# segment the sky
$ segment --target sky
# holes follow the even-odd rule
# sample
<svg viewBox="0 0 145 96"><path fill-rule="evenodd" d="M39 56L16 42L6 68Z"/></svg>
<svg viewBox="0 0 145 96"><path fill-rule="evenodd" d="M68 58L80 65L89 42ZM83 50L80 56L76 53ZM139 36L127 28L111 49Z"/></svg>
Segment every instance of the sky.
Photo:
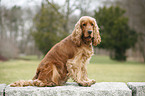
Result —
<svg viewBox="0 0 145 96"><path fill-rule="evenodd" d="M0 0L1 1L1 5L4 5L8 8L10 8L15 5L17 6L21 6L23 8L27 7L31 7L35 5L40 5L43 0ZM99 6L100 6L102 1L105 1L103 0L90 0L93 1L92 6L94 3L97 4ZM65 1L66 0L53 0L55 2L59 4L59 5L63 5ZM74 1L75 0L71 0L69 1ZM50 1L52 0L50 0L48 0ZM71 3L72 2L70 2L70 3ZM92 7L93 9L93 6Z"/></svg>
<svg viewBox="0 0 145 96"><path fill-rule="evenodd" d="M44 0L0 0L1 1L0 4L6 6L6 8L11 8L11 7L16 5L17 6L21 6L21 8L27 8L28 7L32 9L36 7L36 5L39 6L42 4L40 3ZM89 0L91 1L90 5L91 5L90 9L89 7L88 10L92 10L96 9L97 11L96 5L97 7L101 7L102 5L101 1L102 2L105 0ZM63 5L64 4L66 0L53 0L53 1L53 2L58 3L56 4ZM76 10L72 13L77 15L80 14L80 10ZM73 4L75 0L70 0L70 4ZM51 2L52 0L48 0ZM94 4L95 6L93 6Z"/></svg>
<svg viewBox="0 0 145 96"><path fill-rule="evenodd" d="M1 0L1 5L5 5L8 9L9 8L15 5L18 6L20 6L24 8L24 7L28 7L29 5L29 7L35 5L40 5L42 0Z"/></svg>

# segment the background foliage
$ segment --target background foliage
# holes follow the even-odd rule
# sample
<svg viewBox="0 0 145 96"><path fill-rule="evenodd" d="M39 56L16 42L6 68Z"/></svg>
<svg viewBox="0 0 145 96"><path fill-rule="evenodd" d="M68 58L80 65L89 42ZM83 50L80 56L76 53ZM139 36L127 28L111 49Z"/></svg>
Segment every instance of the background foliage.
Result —
<svg viewBox="0 0 145 96"><path fill-rule="evenodd" d="M103 55L110 55L111 58L122 61L123 60L134 60L142 62L145 62L145 22L144 24L145 18L145 5L144 0L138 0L140 1L134 0L64 0L60 1L54 0L44 0L36 2L34 0L26 1L28 0L11 1L7 4L7 0L0 0L0 57L4 58L9 59L14 59L19 58L20 55L36 55L39 57L46 54L54 44L55 44L71 33L76 23L80 17L85 15L95 17L97 20L102 36L102 40L101 45L95 48L95 53ZM118 5L120 7L114 7Z"/></svg>
<svg viewBox="0 0 145 96"><path fill-rule="evenodd" d="M126 11L118 7L114 7L112 6L108 8L106 7L100 8L98 12L96 10L94 18L95 17L100 27L100 29L102 40L101 44L99 46L100 48L104 48L110 50L111 52L110 56L112 60L113 59L117 60L122 61L126 60L126 56L125 54L127 49L128 49L134 46L137 40L137 33L133 30L130 29L128 25L128 18L126 17L124 17L125 12Z"/></svg>
<svg viewBox="0 0 145 96"><path fill-rule="evenodd" d="M81 16L90 16L95 17L99 25L102 39L102 41L100 45L94 48L96 54L93 56L87 69L88 71L89 78L95 79L98 82L144 82L145 78L145 64L140 62L145 62L145 12L145 5L144 0L36 0L0 0L0 83L4 83L9 84L15 81L20 80L27 80L32 79L36 71L36 69L42 58L52 46L70 34L74 28L75 25ZM109 59L109 55L112 58L119 60L119 61ZM126 59L128 60L124 62L119 62Z"/></svg>
<svg viewBox="0 0 145 96"><path fill-rule="evenodd" d="M42 4L40 11L35 15L34 20L34 28L32 33L32 37L33 36L37 46L38 46L39 50L41 50L43 54L45 54L50 50L52 46L58 42L63 38L65 37L65 33L63 29L62 30L63 26L63 23L62 25L63 19L60 15L57 15L57 14L53 8L49 5L45 4ZM59 9L59 6L57 5L53 5L58 9Z"/></svg>

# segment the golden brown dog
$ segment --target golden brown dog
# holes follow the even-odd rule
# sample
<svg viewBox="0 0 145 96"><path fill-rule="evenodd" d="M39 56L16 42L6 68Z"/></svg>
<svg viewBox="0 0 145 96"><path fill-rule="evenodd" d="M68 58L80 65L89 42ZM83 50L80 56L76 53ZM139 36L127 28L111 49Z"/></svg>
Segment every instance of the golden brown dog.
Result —
<svg viewBox="0 0 145 96"><path fill-rule="evenodd" d="M85 86L89 86L95 83L95 80L92 80L88 79L87 74L86 64L90 59L94 52L93 53L93 49L92 45L96 46L101 42L101 38L99 34L99 29L96 22L94 18L87 16L82 16L75 26L75 28L73 32L67 37L52 47L50 51L48 52L39 65L37 69L36 74L33 79L34 80L23 81L25 80L17 81L9 86L57 86L65 84L69 77L70 77L80 85Z"/></svg>

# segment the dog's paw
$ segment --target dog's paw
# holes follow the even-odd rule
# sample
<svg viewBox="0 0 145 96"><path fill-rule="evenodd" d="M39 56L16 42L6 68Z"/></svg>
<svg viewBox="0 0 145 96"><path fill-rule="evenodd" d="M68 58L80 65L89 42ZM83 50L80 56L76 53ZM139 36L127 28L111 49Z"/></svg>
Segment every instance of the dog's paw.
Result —
<svg viewBox="0 0 145 96"><path fill-rule="evenodd" d="M88 81L85 81L77 83L81 86L88 87L95 83L95 80L90 81L92 80Z"/></svg>
<svg viewBox="0 0 145 96"><path fill-rule="evenodd" d="M95 84L97 82L93 79L90 80L92 84Z"/></svg>
<svg viewBox="0 0 145 96"><path fill-rule="evenodd" d="M91 86L91 84L87 82L86 82L77 83L81 86L85 86L83 87Z"/></svg>

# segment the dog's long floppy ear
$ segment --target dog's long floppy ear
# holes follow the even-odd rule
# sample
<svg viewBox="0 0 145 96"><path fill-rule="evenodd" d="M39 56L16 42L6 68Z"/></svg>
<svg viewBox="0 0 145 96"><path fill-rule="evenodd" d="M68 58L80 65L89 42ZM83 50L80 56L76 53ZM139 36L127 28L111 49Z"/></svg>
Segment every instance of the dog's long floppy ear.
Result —
<svg viewBox="0 0 145 96"><path fill-rule="evenodd" d="M99 32L99 28L97 24L95 18L94 20L95 24L94 25L94 30L93 37L94 37L92 41L93 41L93 45L96 46L99 44L100 44L101 40L100 33Z"/></svg>
<svg viewBox="0 0 145 96"><path fill-rule="evenodd" d="M80 23L80 20L76 23L75 28L72 33L71 36L72 41L78 46L82 45L81 44L82 31Z"/></svg>

